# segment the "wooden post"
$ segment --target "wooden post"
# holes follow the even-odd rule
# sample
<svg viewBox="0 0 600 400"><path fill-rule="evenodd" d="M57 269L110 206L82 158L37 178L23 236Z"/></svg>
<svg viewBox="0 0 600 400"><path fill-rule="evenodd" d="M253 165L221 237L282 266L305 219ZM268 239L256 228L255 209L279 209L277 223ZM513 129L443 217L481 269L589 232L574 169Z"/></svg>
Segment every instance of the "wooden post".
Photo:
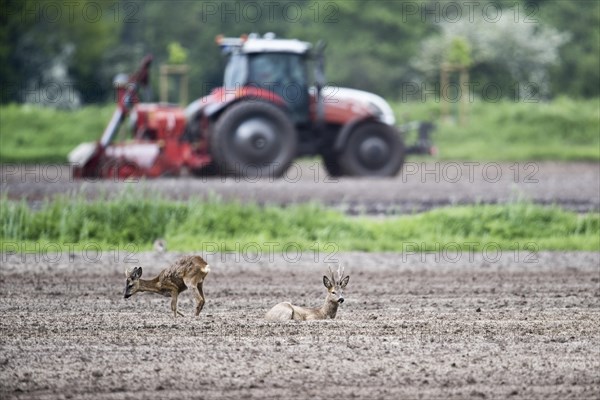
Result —
<svg viewBox="0 0 600 400"><path fill-rule="evenodd" d="M159 91L160 92L159 97L159 101L162 103L168 103L168 80L167 65L161 65L160 68Z"/></svg>
<svg viewBox="0 0 600 400"><path fill-rule="evenodd" d="M446 96L446 89L449 83L449 74L451 70L451 66L445 63L442 63L440 71L440 94L441 106L440 104L441 120L444 122L448 122L450 118L449 105L448 100Z"/></svg>
<svg viewBox="0 0 600 400"><path fill-rule="evenodd" d="M440 92L441 102L440 109L442 121L446 122L450 120L450 108L449 101L447 97L447 91L450 80L450 74L454 72L459 72L459 85L461 98L459 99L458 120L460 126L466 126L468 120L467 116L468 110L469 90L468 83L469 75L468 68L464 66L459 66L445 63L441 65L440 72Z"/></svg>
<svg viewBox="0 0 600 400"><path fill-rule="evenodd" d="M169 102L169 76L175 76L179 77L179 104L186 105L188 100L189 65L168 65L164 64L160 66L160 102L167 103Z"/></svg>
<svg viewBox="0 0 600 400"><path fill-rule="evenodd" d="M460 73L459 80L460 84L461 94L459 113L459 122L460 126L466 126L468 121L467 114L467 110L469 98L469 93L468 80L469 74L467 68L463 66L460 69Z"/></svg>

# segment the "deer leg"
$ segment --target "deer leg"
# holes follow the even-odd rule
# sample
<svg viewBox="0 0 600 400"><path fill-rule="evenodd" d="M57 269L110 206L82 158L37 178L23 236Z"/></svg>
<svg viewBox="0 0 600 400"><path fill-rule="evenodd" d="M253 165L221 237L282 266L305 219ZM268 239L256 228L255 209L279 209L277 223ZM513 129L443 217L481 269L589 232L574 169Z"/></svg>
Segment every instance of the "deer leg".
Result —
<svg viewBox="0 0 600 400"><path fill-rule="evenodd" d="M171 294L172 299L171 302L171 308L174 313L174 316L176 319L177 315L184 316L182 313L177 310L178 292L174 290Z"/></svg>
<svg viewBox="0 0 600 400"><path fill-rule="evenodd" d="M202 290L202 282L196 285L190 284L188 287L193 296L196 301L196 309L195 314L197 317L200 313L203 307L204 303L204 298Z"/></svg>
<svg viewBox="0 0 600 400"><path fill-rule="evenodd" d="M197 298L196 315L197 316L199 315L202 310L205 303L205 295L204 297L202 282L197 285L197 290L198 294Z"/></svg>

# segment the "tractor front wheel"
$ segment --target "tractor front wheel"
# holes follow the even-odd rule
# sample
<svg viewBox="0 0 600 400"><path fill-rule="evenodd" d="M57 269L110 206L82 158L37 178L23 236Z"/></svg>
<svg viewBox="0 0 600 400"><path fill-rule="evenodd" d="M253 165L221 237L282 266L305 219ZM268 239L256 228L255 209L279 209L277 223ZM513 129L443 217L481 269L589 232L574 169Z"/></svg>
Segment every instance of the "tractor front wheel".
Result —
<svg viewBox="0 0 600 400"><path fill-rule="evenodd" d="M288 169L296 154L297 148L297 137L295 129L287 114L276 106L269 103L257 101L242 101L229 107L219 118L211 134L210 151L220 173L228 175L260 177L271 176L279 177Z"/></svg>
<svg viewBox="0 0 600 400"><path fill-rule="evenodd" d="M375 122L365 122L357 127L351 132L348 140L345 144L338 158L339 165L341 170L344 175L356 176L378 176L387 177L394 176L398 173L402 166L404 161L404 146L401 138L398 132L391 126Z"/></svg>

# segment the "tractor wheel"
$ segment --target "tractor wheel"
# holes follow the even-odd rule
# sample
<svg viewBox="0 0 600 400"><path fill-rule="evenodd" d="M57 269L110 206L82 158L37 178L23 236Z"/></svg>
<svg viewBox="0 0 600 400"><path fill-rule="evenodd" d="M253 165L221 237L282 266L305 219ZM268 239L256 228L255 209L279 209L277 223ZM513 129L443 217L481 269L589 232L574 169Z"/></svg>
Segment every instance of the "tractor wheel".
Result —
<svg viewBox="0 0 600 400"><path fill-rule="evenodd" d="M286 113L274 105L264 102L256 102L243 101L233 105L223 113L217 121L211 136L210 147L211 153L220 173L228 175L260 177L271 176L280 176L288 169L296 154L297 148L297 135L294 127Z"/></svg>
<svg viewBox="0 0 600 400"><path fill-rule="evenodd" d="M333 178L342 176L343 174L336 155L330 152L322 153L323 164L329 176Z"/></svg>
<svg viewBox="0 0 600 400"><path fill-rule="evenodd" d="M366 122L357 127L351 132L348 140L338 158L339 165L343 174L354 176L394 176L398 173L402 166L404 161L404 147L403 142L399 134L393 127L381 123L371 122Z"/></svg>

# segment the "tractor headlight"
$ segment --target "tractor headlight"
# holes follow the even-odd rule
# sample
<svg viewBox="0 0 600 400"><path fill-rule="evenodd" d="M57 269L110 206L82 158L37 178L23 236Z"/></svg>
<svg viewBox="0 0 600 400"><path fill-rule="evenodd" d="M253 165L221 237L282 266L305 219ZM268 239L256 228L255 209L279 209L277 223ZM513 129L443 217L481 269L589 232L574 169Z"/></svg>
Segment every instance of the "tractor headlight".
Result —
<svg viewBox="0 0 600 400"><path fill-rule="evenodd" d="M383 111L373 103L371 102L369 102L369 108L372 114L378 118L381 119L383 116Z"/></svg>

